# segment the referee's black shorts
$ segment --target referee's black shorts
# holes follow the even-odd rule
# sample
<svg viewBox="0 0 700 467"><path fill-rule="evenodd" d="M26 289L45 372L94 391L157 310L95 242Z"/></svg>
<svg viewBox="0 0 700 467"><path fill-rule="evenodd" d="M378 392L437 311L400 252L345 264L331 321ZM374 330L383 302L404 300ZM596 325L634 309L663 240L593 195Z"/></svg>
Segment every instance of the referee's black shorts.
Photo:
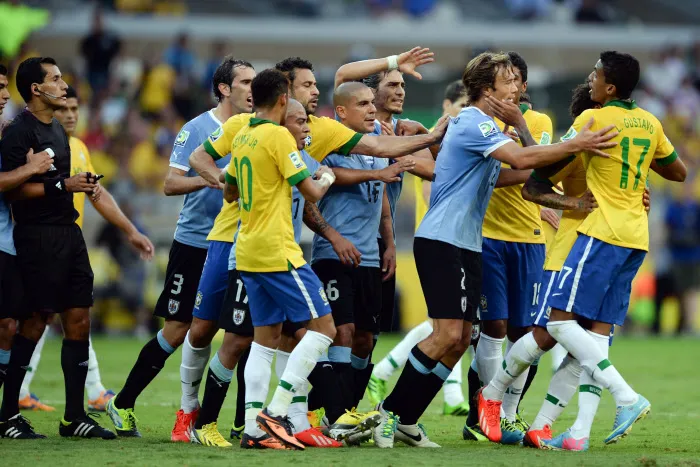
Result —
<svg viewBox="0 0 700 467"><path fill-rule="evenodd" d="M17 266L16 256L0 251L0 319L12 318L13 319L20 319L27 317L25 307L22 306L23 290L21 278Z"/></svg>
<svg viewBox="0 0 700 467"><path fill-rule="evenodd" d="M17 262L25 293L24 302L28 313L37 311L59 313L72 308L90 308L93 304L93 273L89 260L88 253L81 229L75 223L70 225L16 225L14 231L14 240L17 253Z"/></svg>

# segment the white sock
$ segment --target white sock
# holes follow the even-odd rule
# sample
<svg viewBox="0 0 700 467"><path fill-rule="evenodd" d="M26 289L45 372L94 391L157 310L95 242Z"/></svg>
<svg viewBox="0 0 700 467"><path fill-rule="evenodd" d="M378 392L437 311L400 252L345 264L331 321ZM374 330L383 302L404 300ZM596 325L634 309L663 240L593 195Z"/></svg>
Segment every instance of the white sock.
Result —
<svg viewBox="0 0 700 467"><path fill-rule="evenodd" d="M311 428L307 415L308 409L308 401L309 385L306 381L296 392L289 407L288 414L291 421L294 427L294 433L298 433Z"/></svg>
<svg viewBox="0 0 700 467"><path fill-rule="evenodd" d="M281 380L287 365L289 359L290 353L282 351L278 349L276 351L275 370L275 374L278 381Z"/></svg>
<svg viewBox="0 0 700 467"><path fill-rule="evenodd" d="M27 370L21 386L19 399L22 399L30 395L30 385L36 373L39 362L41 358L41 353L49 331L48 325L37 343L34 351L30 360L29 367Z"/></svg>
<svg viewBox="0 0 700 467"><path fill-rule="evenodd" d="M579 362L570 356L566 355L564 359L551 379L544 402L534 421L531 426L531 429L542 430L546 424L551 427L564 410L577 390L582 370Z"/></svg>
<svg viewBox="0 0 700 467"><path fill-rule="evenodd" d="M483 392L484 399L505 401L504 397L507 389L513 385L519 378L525 375L521 384L518 390L516 385L517 397L519 399L526 377L530 365L544 354L537 344L532 333L528 333L516 342L507 354L503 365L497 371ZM477 348L477 359L482 342L481 340ZM517 408L517 399L515 405ZM479 375L481 379L481 373Z"/></svg>
<svg viewBox="0 0 700 467"><path fill-rule="evenodd" d="M198 398L198 394L205 369L210 357L211 346L209 345L203 348L195 348L190 345L189 336L190 331L187 332L182 348L182 355L180 368L181 388L182 393L181 398L181 409L187 414L197 410L200 406Z"/></svg>
<svg viewBox="0 0 700 467"><path fill-rule="evenodd" d="M244 432L250 436L258 438L265 434L257 425L256 418L262 409L263 405L267 398L272 370L272 361L276 350L265 347L253 342L251 348L247 363L245 367L244 378L246 386L245 397L245 425Z"/></svg>
<svg viewBox="0 0 700 467"><path fill-rule="evenodd" d="M427 338L432 332L432 326L430 321L425 321L410 330L402 340L391 350L387 356L374 366L373 372L373 376L377 377L387 382L396 370L402 368L405 364L412 349L420 342Z"/></svg>
<svg viewBox="0 0 700 467"><path fill-rule="evenodd" d="M268 412L274 416L284 416L288 414L288 410L297 389L301 388L307 383L307 379L310 373L313 369L321 356L328 348L332 344L332 339L320 333L314 331L308 330L299 343L291 353L284 373L281 378L270 403L268 406Z"/></svg>
<svg viewBox="0 0 700 467"><path fill-rule="evenodd" d="M85 384L88 400L94 400L99 398L102 393L107 390L102 383L96 354L93 347L91 338L89 338L89 348L88 371Z"/></svg>
<svg viewBox="0 0 700 467"><path fill-rule="evenodd" d="M503 346L504 338L498 339L488 336L481 332L479 342L476 351L476 357L478 372L480 379L484 384L488 384L494 377L501 366L503 359Z"/></svg>
<svg viewBox="0 0 700 467"><path fill-rule="evenodd" d="M451 406L455 406L464 402L464 397L462 389L462 358L459 359L452 371L443 385L444 402Z"/></svg>
<svg viewBox="0 0 700 467"><path fill-rule="evenodd" d="M556 344L549 352L551 356L552 360L552 371L555 372L558 370L567 354L566 349L560 344Z"/></svg>
<svg viewBox="0 0 700 467"><path fill-rule="evenodd" d="M600 339L593 337L594 333L590 333L585 330L574 320L550 322L546 325L549 333L577 359L586 372L589 372L598 385L598 386L609 390L615 399L617 405L621 406L633 404L638 400L638 395L628 384L606 357L607 353L603 352L597 342L608 337L599 335Z"/></svg>
<svg viewBox="0 0 700 467"><path fill-rule="evenodd" d="M579 409L577 418L571 428L571 434L577 439L589 437L591 429L600 401L602 393L602 388L587 371L583 371L580 377L579 402ZM595 341L602 354L607 358L609 346L609 336L604 336L588 331L587 332Z"/></svg>

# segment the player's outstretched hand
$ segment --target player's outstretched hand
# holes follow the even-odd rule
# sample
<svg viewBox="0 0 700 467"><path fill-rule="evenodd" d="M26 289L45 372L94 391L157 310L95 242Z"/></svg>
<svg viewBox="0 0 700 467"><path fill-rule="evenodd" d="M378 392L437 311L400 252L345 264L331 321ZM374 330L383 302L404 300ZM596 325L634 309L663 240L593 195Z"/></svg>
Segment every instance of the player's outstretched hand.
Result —
<svg viewBox="0 0 700 467"><path fill-rule="evenodd" d="M525 124L523 115L519 107L515 103L508 101L502 101L491 96L487 96L486 99L487 103L498 119L508 125L516 128Z"/></svg>
<svg viewBox="0 0 700 467"><path fill-rule="evenodd" d="M71 192L77 192L92 193L96 189L97 185L96 176L88 172L83 172L70 177L65 179L65 183L66 191Z"/></svg>
<svg viewBox="0 0 700 467"><path fill-rule="evenodd" d="M543 207L540 213L541 219L549 224L556 230L558 230L560 221L559 217L553 209Z"/></svg>
<svg viewBox="0 0 700 467"><path fill-rule="evenodd" d="M398 119L396 126L396 135L401 136L410 136L422 134L428 134L429 132L422 124L413 120L405 119Z"/></svg>
<svg viewBox="0 0 700 467"><path fill-rule="evenodd" d="M382 281L386 281L390 279L395 274L396 266L396 250L394 245L389 245L383 255L382 260Z"/></svg>
<svg viewBox="0 0 700 467"><path fill-rule="evenodd" d="M351 242L339 234L338 238L331 242L333 248L342 263L347 266L358 267L361 261L361 254Z"/></svg>
<svg viewBox="0 0 700 467"><path fill-rule="evenodd" d="M136 230L127 237L129 242L140 254L140 259L150 261L154 256L154 246L149 238Z"/></svg>
<svg viewBox="0 0 700 467"><path fill-rule="evenodd" d="M405 156L400 158L394 163L383 169L379 170L378 175L378 180L387 183L400 182L401 180L398 174L412 170L416 167L416 162L414 158L410 156Z"/></svg>
<svg viewBox="0 0 700 467"><path fill-rule="evenodd" d="M590 190L587 190L579 199L576 211L584 212L589 213L598 207L597 202L593 194Z"/></svg>
<svg viewBox="0 0 700 467"><path fill-rule="evenodd" d="M380 122L381 130L381 134L383 135L392 136L396 136L396 135L393 128L391 124L384 122Z"/></svg>
<svg viewBox="0 0 700 467"><path fill-rule="evenodd" d="M52 167L53 159L45 150L35 154L31 147L26 156L27 158L27 165L31 167L33 174L42 174L48 171Z"/></svg>
<svg viewBox="0 0 700 467"><path fill-rule="evenodd" d="M650 211L651 205L651 201L650 188L647 186L644 191L643 196L643 204L647 213L651 212Z"/></svg>
<svg viewBox="0 0 700 467"><path fill-rule="evenodd" d="M434 54L429 48L415 47L410 50L401 54L397 58L397 62L399 66L399 71L411 75L418 79L422 79L422 75L416 71L417 67L434 62Z"/></svg>
<svg viewBox="0 0 700 467"><path fill-rule="evenodd" d="M434 137L433 145L442 141L447 130L450 120L449 115L445 115L439 119L430 135Z"/></svg>
<svg viewBox="0 0 700 467"><path fill-rule="evenodd" d="M577 151L586 151L607 159L610 155L602 150L607 149L617 146L617 142L609 141L614 138L619 134L614 125L610 125L593 133L590 129L595 120L591 118L572 141L576 142L578 147Z"/></svg>

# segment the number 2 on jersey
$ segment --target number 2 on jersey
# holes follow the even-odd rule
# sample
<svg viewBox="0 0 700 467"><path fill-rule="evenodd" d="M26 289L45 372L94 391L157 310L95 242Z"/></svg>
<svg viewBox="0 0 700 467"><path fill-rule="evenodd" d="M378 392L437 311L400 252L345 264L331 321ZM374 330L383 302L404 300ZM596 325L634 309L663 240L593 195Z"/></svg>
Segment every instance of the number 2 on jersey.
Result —
<svg viewBox="0 0 700 467"><path fill-rule="evenodd" d="M622 149L622 169L620 183L620 188L626 189L628 185L629 168L630 166L629 160L630 144L629 137L625 137L620 141L620 146ZM641 167L651 145L651 140L644 138L635 138L631 141L633 145L642 148L640 157L636 165L636 171L635 180L633 186L633 190L637 190L641 174Z"/></svg>
<svg viewBox="0 0 700 467"><path fill-rule="evenodd" d="M239 206L249 213L252 205L252 180L253 176L252 171L252 166L249 157L245 156L239 161L236 157L233 162L236 169L236 177L239 193ZM246 167L246 174L243 173L243 168Z"/></svg>

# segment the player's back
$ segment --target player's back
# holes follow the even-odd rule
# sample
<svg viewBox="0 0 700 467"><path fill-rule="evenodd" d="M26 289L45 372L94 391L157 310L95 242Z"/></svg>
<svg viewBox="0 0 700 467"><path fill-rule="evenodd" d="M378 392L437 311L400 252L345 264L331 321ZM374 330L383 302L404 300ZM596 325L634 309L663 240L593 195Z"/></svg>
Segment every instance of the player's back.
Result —
<svg viewBox="0 0 700 467"><path fill-rule="evenodd" d="M491 152L503 145L512 142L498 128L494 120L475 107L469 107L462 110L458 116L451 120L436 161L434 182L432 186L429 209L417 231L415 236L446 242L465 249L480 252L482 247L482 228L483 218L500 170L500 162L490 157Z"/></svg>

